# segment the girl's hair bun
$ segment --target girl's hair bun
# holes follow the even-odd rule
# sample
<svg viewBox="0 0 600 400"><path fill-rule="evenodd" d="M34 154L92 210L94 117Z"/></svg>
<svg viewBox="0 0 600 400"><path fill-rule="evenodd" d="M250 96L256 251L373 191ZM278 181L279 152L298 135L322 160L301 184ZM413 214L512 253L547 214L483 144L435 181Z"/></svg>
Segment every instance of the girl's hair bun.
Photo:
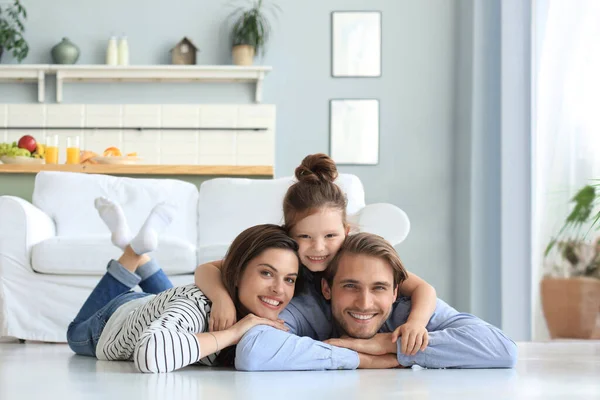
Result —
<svg viewBox="0 0 600 400"><path fill-rule="evenodd" d="M306 156L300 165L295 169L295 175L298 181L308 183L315 184L331 182L334 182L338 175L336 164L328 155L321 153Z"/></svg>

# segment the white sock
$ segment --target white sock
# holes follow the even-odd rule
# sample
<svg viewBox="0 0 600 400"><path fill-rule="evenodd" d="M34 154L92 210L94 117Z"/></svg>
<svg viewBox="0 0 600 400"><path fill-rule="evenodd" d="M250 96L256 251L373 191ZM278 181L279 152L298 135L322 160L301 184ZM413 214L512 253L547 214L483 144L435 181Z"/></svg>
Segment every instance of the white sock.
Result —
<svg viewBox="0 0 600 400"><path fill-rule="evenodd" d="M155 250L158 246L158 237L161 232L169 226L173 219L175 214L175 208L172 206L165 203L160 203L154 207L144 224L136 236L131 240L130 245L136 254L141 255Z"/></svg>
<svg viewBox="0 0 600 400"><path fill-rule="evenodd" d="M111 233L111 240L114 245L124 250L130 242L132 236L123 211L119 204L105 197L99 197L95 199L94 204L101 218L109 229Z"/></svg>

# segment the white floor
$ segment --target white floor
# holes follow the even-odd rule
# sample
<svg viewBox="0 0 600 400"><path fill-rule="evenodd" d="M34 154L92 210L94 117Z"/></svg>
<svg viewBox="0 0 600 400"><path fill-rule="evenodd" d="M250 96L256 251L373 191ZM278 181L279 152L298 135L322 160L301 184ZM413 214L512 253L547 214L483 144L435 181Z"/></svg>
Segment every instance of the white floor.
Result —
<svg viewBox="0 0 600 400"><path fill-rule="evenodd" d="M90 358L73 355L66 345L33 343L0 343L0 400L55 399L179 399L192 400L252 399L370 399L393 398L428 399L518 399L522 398L557 399L600 399L600 342L562 342L519 343L520 354L517 368L513 370L404 370L248 373L225 369L191 367L169 374L150 375L137 373L130 362L103 362Z"/></svg>

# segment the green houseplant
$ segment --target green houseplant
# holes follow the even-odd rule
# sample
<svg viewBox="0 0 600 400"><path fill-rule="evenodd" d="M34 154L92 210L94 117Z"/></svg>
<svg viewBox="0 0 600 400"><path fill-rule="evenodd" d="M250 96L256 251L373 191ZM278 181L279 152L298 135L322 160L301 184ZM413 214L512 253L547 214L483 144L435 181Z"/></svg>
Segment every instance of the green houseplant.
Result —
<svg viewBox="0 0 600 400"><path fill-rule="evenodd" d="M236 65L252 65L255 55L258 54L264 55L266 48L272 29L270 22L266 15L270 12L275 17L277 13L282 9L276 4L265 5L263 0L253 0L250 8L242 6L238 8L230 15L234 20L231 34L232 38L232 51L233 63Z"/></svg>
<svg viewBox="0 0 600 400"><path fill-rule="evenodd" d="M3 8L0 4L0 61L4 50L12 51L12 55L20 62L28 55L29 47L23 36L25 30L23 22L27 17L26 10L19 0L15 0L14 4Z"/></svg>
<svg viewBox="0 0 600 400"><path fill-rule="evenodd" d="M560 231L549 243L544 254L545 275L541 282L541 297L544 315L552 338L569 338L600 339L600 325L598 315L600 311L600 238L593 238L592 232L596 231L600 217L600 211L596 211L600 202L600 185L586 185L578 191L572 199L573 207Z"/></svg>

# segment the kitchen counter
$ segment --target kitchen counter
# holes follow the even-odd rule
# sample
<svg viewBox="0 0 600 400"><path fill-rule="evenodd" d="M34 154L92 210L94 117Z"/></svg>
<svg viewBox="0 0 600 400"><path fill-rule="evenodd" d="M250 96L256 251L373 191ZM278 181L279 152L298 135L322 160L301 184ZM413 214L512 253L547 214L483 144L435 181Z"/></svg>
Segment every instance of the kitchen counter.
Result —
<svg viewBox="0 0 600 400"><path fill-rule="evenodd" d="M98 164L75 165L55 164L0 164L0 174L34 174L41 171L57 171L102 174L129 175L198 175L254 177L252 176L273 177L274 173L272 166L219 166L197 165L146 165L142 164L132 165Z"/></svg>

